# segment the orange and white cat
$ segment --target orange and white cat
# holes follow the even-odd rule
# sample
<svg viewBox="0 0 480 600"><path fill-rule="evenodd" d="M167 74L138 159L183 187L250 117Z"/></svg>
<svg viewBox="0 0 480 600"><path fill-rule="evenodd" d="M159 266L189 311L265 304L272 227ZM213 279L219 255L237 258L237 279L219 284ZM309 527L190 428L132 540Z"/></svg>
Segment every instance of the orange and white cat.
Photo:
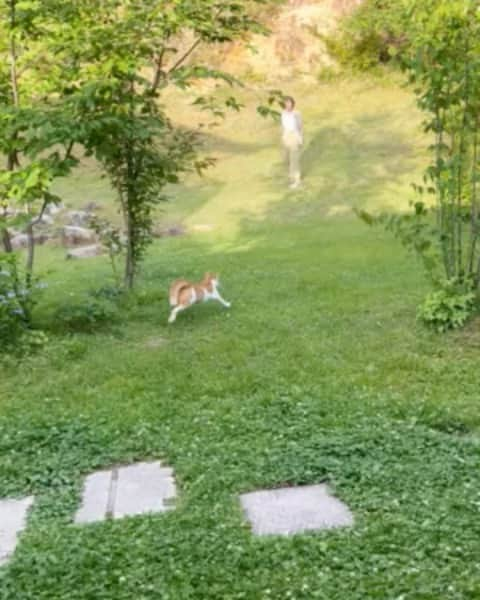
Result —
<svg viewBox="0 0 480 600"><path fill-rule="evenodd" d="M178 313L188 308L196 303L214 300L220 302L223 306L228 308L232 305L223 299L218 290L219 283L219 279L217 274L206 272L201 282L195 283L180 279L173 282L170 288L169 295L170 306L172 308L168 322L173 323L176 319Z"/></svg>

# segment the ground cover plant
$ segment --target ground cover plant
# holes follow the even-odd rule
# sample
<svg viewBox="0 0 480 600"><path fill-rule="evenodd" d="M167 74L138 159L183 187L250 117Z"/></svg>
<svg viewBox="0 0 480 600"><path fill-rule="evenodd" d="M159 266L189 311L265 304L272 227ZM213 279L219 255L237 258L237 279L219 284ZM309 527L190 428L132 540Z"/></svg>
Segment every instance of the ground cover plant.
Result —
<svg viewBox="0 0 480 600"><path fill-rule="evenodd" d="M351 209L408 208L411 186L426 164L425 142L413 96L395 83L367 79L322 85L322 93L299 86L294 90L308 125L304 158L305 180L303 190L288 193L278 150L276 126L257 118L253 100L244 113L208 136L208 147L220 160L202 181L193 178L171 192L174 200L165 208L164 221L181 222L191 234L157 241L148 255L136 293L116 296L108 256L84 262L64 262L62 249L43 246L38 256L41 275L48 284L36 313L36 323L50 339L41 351L21 360L2 360L0 384L0 496L35 494L36 503L12 562L0 571L1 600L320 598L325 599L474 599L480 596L479 466L478 351L480 344L476 323L441 337L417 324L414 308L427 289L420 264L412 266L385 231L367 231ZM165 515L111 521L82 528L72 525L84 475L94 469L145 458L159 458L175 468L179 494L176 509ZM287 538L253 538L241 514L237 494L261 488L328 481L356 515L353 529ZM210 268L219 271L232 308L227 312L212 304L194 308L168 328L167 285L178 276L195 278ZM108 305L108 319L90 322L91 311L57 318L65 306L87 306ZM85 200L77 187L62 181L65 200L73 205ZM108 197L108 182L97 181L94 189ZM93 180L96 172L88 168L76 176ZM178 122L188 114L178 102Z"/></svg>

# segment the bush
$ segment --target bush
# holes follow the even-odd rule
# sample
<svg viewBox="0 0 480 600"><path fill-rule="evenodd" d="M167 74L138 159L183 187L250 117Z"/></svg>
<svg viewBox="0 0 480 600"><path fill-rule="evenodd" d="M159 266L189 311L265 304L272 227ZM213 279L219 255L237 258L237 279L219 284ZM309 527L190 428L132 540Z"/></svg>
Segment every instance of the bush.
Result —
<svg viewBox="0 0 480 600"><path fill-rule="evenodd" d="M4 350L17 344L28 329L30 324L30 312L33 305L31 290L22 288L18 269L17 258L15 254L0 254L0 347Z"/></svg>
<svg viewBox="0 0 480 600"><path fill-rule="evenodd" d="M426 324L432 327L439 332L444 332L448 330L462 327L470 317L475 309L475 295L473 291L458 288L452 283L448 282L444 287L430 293L422 304L418 310L418 318Z"/></svg>
<svg viewBox="0 0 480 600"><path fill-rule="evenodd" d="M90 291L90 295L94 298L99 299L103 299L108 300L112 302L117 302L121 300L126 297L126 293L124 288L113 285L106 285L98 289Z"/></svg>
<svg viewBox="0 0 480 600"><path fill-rule="evenodd" d="M425 171L422 185L413 185L420 198L413 206L413 213L384 215L377 218L360 211L359 215L368 223L382 223L421 259L437 290L430 294L419 310L420 319L441 331L462 326L480 302L480 230L479 226L480 200L478 161L480 154L479 117L480 95L480 65L477 41L480 37L480 20L478 16L478 3L474 0L416 0L412 3L409 47L403 57L403 63L415 92L418 104L425 115L424 130L431 138L429 149L431 160Z"/></svg>
<svg viewBox="0 0 480 600"><path fill-rule="evenodd" d="M69 332L79 332L92 333L99 327L108 325L116 321L117 315L117 311L115 305L111 302L103 298L97 298L87 297L84 302L75 304L65 304L59 307L55 314L55 320L58 326Z"/></svg>
<svg viewBox="0 0 480 600"><path fill-rule="evenodd" d="M343 66L351 68L357 71L365 71L389 62L395 57L401 55L404 48L408 43L408 33L409 21L404 4L396 0L365 0L362 4L342 21L338 30L335 34L325 37L324 41L330 54Z"/></svg>
<svg viewBox="0 0 480 600"><path fill-rule="evenodd" d="M125 250L125 240L120 229L114 225L107 219L102 219L94 215L89 219L89 226L95 232L103 247L107 251L109 258L116 287L119 288L121 279L117 266L117 260Z"/></svg>

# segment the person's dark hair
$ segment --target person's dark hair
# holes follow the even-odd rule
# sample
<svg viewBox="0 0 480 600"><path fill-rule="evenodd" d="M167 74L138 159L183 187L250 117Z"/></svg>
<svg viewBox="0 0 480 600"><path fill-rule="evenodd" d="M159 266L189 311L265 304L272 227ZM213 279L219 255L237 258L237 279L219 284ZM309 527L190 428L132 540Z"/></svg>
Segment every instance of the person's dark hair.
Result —
<svg viewBox="0 0 480 600"><path fill-rule="evenodd" d="M294 108L296 104L295 99L291 96L285 96L284 99L284 107L289 101L291 103L293 108Z"/></svg>

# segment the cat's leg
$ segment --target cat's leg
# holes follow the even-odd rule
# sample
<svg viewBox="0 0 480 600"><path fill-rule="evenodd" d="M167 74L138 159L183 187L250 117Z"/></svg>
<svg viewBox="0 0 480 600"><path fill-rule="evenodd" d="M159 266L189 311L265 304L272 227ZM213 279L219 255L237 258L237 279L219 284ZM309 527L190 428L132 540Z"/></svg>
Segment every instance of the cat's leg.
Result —
<svg viewBox="0 0 480 600"><path fill-rule="evenodd" d="M185 305L177 305L176 307L171 310L170 316L167 323L171 323L175 322L178 313L186 309L188 307Z"/></svg>
<svg viewBox="0 0 480 600"><path fill-rule="evenodd" d="M221 303L224 307L229 308L231 305L231 303L226 301L220 294L216 289L214 293L213 295L213 299L216 300Z"/></svg>

